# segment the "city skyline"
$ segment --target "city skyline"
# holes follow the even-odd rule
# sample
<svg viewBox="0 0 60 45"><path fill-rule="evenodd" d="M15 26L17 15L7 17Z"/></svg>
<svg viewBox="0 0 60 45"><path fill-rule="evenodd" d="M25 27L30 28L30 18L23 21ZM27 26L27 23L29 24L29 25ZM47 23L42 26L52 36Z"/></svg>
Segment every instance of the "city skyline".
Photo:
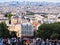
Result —
<svg viewBox="0 0 60 45"><path fill-rule="evenodd" d="M44 2L42 1L49 2L60 2L60 0L0 0L0 2L6 2L17 1L21 2L24 1L36 2Z"/></svg>

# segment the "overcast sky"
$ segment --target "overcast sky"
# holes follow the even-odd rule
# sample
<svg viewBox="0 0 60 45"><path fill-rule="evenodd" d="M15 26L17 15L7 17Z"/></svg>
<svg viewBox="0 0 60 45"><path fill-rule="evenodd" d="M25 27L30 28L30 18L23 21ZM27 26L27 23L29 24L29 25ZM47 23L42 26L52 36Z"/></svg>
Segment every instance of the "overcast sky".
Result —
<svg viewBox="0 0 60 45"><path fill-rule="evenodd" d="M0 2L4 2L15 1L32 1L30 2L34 1L32 2L36 1L34 2L40 2L44 1L49 2L60 2L60 0L0 0Z"/></svg>

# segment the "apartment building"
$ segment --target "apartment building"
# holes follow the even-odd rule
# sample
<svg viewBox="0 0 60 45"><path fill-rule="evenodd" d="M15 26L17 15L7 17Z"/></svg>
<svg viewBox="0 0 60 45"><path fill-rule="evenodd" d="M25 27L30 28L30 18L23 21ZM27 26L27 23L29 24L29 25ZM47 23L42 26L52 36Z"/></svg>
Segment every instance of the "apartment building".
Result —
<svg viewBox="0 0 60 45"><path fill-rule="evenodd" d="M8 27L9 31L15 31L17 36L17 37L21 37L21 24L18 24L14 25L10 24L9 26L8 24L9 28Z"/></svg>
<svg viewBox="0 0 60 45"><path fill-rule="evenodd" d="M58 14L56 18L57 18L56 22L60 22L60 14Z"/></svg>
<svg viewBox="0 0 60 45"><path fill-rule="evenodd" d="M22 23L21 26L21 36L22 38L27 37L33 37L34 35L34 29L32 24L30 23Z"/></svg>
<svg viewBox="0 0 60 45"><path fill-rule="evenodd" d="M12 16L11 19L11 24L17 25L15 24L21 24L21 16Z"/></svg>
<svg viewBox="0 0 60 45"><path fill-rule="evenodd" d="M0 13L0 24L2 22L6 22L6 24L10 24L7 22L9 21L8 18L7 18L3 16L5 15Z"/></svg>

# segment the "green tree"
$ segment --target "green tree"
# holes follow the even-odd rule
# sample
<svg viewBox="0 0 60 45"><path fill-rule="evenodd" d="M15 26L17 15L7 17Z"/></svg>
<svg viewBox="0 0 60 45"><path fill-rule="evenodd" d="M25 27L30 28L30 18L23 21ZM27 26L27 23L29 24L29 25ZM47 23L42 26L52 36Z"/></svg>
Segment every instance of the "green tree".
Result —
<svg viewBox="0 0 60 45"><path fill-rule="evenodd" d="M8 26L4 23L6 22L1 22L0 25L0 37L4 37L2 38L7 37L11 36L10 35L8 28Z"/></svg>
<svg viewBox="0 0 60 45"><path fill-rule="evenodd" d="M59 35L59 34L53 32L50 37L52 38L50 39L57 39Z"/></svg>
<svg viewBox="0 0 60 45"><path fill-rule="evenodd" d="M11 24L11 17L14 16L10 13L6 13L5 16L6 17L9 19L9 24Z"/></svg>
<svg viewBox="0 0 60 45"><path fill-rule="evenodd" d="M40 37L44 39L49 38L49 39L52 38L56 38L54 37L58 38L59 37L60 39L60 22L54 22L56 23L47 24L43 24L39 26L36 34L37 37Z"/></svg>

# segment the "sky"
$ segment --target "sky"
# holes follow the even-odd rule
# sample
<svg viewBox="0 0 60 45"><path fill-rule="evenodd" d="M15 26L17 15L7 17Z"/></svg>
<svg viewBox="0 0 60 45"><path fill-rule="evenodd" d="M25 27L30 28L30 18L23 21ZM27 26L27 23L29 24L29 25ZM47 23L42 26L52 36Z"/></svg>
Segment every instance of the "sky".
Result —
<svg viewBox="0 0 60 45"><path fill-rule="evenodd" d="M36 2L40 2L44 1L49 2L60 2L60 0L0 0L0 2L5 2L16 1L25 1Z"/></svg>

